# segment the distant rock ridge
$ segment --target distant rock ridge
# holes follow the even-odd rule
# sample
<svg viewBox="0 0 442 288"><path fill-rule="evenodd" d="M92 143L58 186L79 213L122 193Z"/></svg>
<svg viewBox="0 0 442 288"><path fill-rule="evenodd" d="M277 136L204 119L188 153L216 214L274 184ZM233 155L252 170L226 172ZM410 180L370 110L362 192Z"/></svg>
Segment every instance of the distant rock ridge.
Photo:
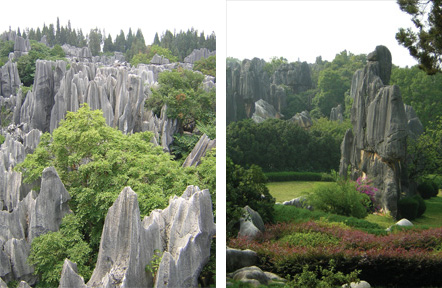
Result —
<svg viewBox="0 0 442 288"><path fill-rule="evenodd" d="M227 99L227 124L233 121L239 121L243 119L251 118L254 112L256 102L261 99L274 107L279 114L287 106L287 100L286 89L290 90L294 93L300 93L313 88L310 67L306 62L298 63L283 64L270 76L264 68L266 63L263 59L254 58L251 60L245 59L240 63L233 61L227 63L226 79L227 85L226 89Z"/></svg>
<svg viewBox="0 0 442 288"><path fill-rule="evenodd" d="M205 59L211 56L215 56L216 55L216 51L210 51L206 48L203 48L199 49L194 49L191 54L184 58L184 63L195 64L193 63L199 60L204 59Z"/></svg>
<svg viewBox="0 0 442 288"><path fill-rule="evenodd" d="M350 178L355 181L358 177L367 177L372 180L374 186L380 190L376 195L376 199L384 211L388 211L395 217L399 216L397 204L402 193L407 194L414 194L409 189L408 177L406 171L406 157L407 137L409 136L408 121L399 87L395 85L387 87L391 72L391 52L384 46L377 46L374 52L370 53L367 58L368 62L364 69L359 70L354 74L350 93L354 100L351 112L351 118L353 129L348 130L341 145L341 155L340 172L341 176L346 177L348 168L350 172Z"/></svg>

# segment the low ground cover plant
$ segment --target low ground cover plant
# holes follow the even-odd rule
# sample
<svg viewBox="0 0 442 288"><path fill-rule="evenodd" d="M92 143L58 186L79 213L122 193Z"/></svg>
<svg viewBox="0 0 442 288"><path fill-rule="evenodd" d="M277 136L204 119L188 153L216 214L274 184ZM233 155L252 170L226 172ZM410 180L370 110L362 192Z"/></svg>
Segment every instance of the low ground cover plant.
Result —
<svg viewBox="0 0 442 288"><path fill-rule="evenodd" d="M442 279L436 275L442 264L442 228L438 228L423 230L398 230L393 233L382 235L376 235L347 227L342 224L327 223L323 221L311 221L303 223L280 223L267 226L265 233L255 240L250 240L243 238L237 238L229 240L229 247L255 250L260 257L261 261L260 267L281 275L295 275L302 273L304 265L325 267L331 258L336 261L336 269L345 273L350 273L356 269L361 270L360 278L367 281L373 285L425 286L442 285ZM305 239L310 237L319 241L322 236L323 245L300 245L286 239ZM307 234L303 236L295 236L300 234ZM332 241L337 238L341 241Z"/></svg>

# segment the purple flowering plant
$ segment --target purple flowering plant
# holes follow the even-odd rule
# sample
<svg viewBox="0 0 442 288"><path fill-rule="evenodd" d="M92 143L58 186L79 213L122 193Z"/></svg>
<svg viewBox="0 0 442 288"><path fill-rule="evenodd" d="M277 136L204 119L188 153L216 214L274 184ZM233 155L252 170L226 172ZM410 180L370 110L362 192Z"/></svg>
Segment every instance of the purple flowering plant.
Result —
<svg viewBox="0 0 442 288"><path fill-rule="evenodd" d="M366 177L359 177L356 181L355 185L358 192L365 194L370 198L371 202L371 212L376 212L380 210L380 206L376 203L375 195L380 190L372 186L372 180Z"/></svg>

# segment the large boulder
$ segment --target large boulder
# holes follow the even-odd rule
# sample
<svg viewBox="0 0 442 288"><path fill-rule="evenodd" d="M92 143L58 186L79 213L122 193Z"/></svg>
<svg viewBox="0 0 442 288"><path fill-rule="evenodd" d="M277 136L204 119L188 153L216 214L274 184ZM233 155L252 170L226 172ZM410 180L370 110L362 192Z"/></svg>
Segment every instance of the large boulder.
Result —
<svg viewBox="0 0 442 288"><path fill-rule="evenodd" d="M255 111L251 117L254 122L259 123L263 122L267 119L271 119L278 118L278 114L274 107L271 104L261 99L254 103Z"/></svg>
<svg viewBox="0 0 442 288"><path fill-rule="evenodd" d="M245 267L254 266L258 264L258 259L259 261L258 255L256 252L248 249L246 250L235 249L227 247L226 254L226 271L228 272L232 272Z"/></svg>
<svg viewBox="0 0 442 288"><path fill-rule="evenodd" d="M358 71L354 74L350 93L354 100L351 112L351 118L353 127L352 131L347 131L341 146L341 155L340 172L341 176L346 177L349 165L351 169L351 177L353 181L360 177L365 176L372 180L375 187L379 189L376 195L376 199L384 211L390 211L393 216L397 217L397 204L401 193L408 193L408 179L406 173L406 152L408 132L407 123L408 122L401 96L399 86L386 86L389 82L391 71L391 54L385 46L378 46L375 51L369 54L367 64L363 69Z"/></svg>
<svg viewBox="0 0 442 288"><path fill-rule="evenodd" d="M312 120L308 111L302 111L301 113L297 113L290 119L288 120L290 121L305 129L307 129L314 125L313 124Z"/></svg>

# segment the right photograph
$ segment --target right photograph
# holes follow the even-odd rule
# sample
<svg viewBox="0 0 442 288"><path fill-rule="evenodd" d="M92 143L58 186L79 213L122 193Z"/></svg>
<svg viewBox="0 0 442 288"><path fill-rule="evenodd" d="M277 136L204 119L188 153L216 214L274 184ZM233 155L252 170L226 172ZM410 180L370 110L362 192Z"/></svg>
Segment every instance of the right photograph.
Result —
<svg viewBox="0 0 442 288"><path fill-rule="evenodd" d="M442 2L437 0L421 1L226 1L226 56L226 258L227 286L236 287L442 287L442 278L434 272L442 270L442 60Z"/></svg>

